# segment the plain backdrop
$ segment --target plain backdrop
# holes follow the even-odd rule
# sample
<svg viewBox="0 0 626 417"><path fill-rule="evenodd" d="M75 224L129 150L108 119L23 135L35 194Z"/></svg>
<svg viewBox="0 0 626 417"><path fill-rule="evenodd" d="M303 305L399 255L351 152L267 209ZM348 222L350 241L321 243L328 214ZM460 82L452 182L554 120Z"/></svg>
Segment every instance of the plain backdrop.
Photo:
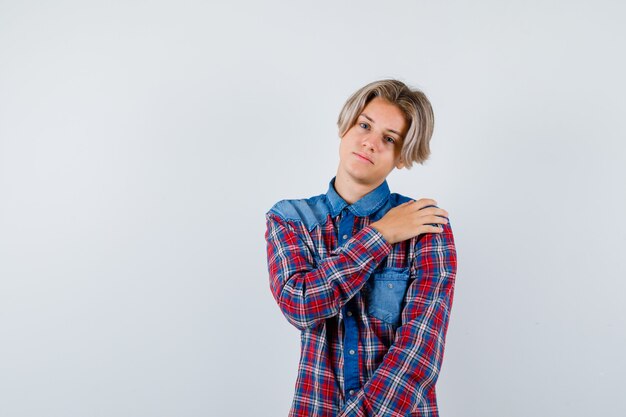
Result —
<svg viewBox="0 0 626 417"><path fill-rule="evenodd" d="M113 417L286 416L291 403L299 357L299 333L282 315L269 291L263 214L278 200L323 194L338 165L337 115L351 92L371 81L392 76L426 92L437 117L430 160L409 170L395 171L387 178L391 190L414 198L431 197L449 212L458 252L457 282L444 359L437 387L441 416L481 417L626 415L622 394L626 384L626 326L624 249L626 241L625 74L626 7L621 1L313 1L36 1L0 1L0 415L4 417L109 416Z"/></svg>

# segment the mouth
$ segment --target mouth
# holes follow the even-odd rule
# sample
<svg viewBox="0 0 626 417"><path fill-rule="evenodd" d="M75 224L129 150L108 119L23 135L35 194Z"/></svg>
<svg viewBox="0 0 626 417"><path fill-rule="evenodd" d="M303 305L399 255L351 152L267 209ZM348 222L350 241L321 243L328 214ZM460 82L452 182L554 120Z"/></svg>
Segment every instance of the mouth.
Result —
<svg viewBox="0 0 626 417"><path fill-rule="evenodd" d="M363 160L373 164L373 162L368 158L363 155L359 154L360 153L353 152L355 156L356 155L359 158Z"/></svg>

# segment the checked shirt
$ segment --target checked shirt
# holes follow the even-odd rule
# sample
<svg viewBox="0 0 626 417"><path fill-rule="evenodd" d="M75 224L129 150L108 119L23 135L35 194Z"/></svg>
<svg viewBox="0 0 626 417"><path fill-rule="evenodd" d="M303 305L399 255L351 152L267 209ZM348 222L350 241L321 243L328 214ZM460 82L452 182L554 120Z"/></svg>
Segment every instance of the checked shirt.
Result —
<svg viewBox="0 0 626 417"><path fill-rule="evenodd" d="M412 199L389 191L387 180L350 206L336 191L332 177L326 193L305 199L280 200L266 214L266 240L270 290L283 315L301 333L301 349L294 396L288 417L373 417L438 416L435 386L443 359L445 339L451 310L457 265L455 245L450 223L444 225L441 233L426 233L392 245L370 224L380 219L389 209Z"/></svg>

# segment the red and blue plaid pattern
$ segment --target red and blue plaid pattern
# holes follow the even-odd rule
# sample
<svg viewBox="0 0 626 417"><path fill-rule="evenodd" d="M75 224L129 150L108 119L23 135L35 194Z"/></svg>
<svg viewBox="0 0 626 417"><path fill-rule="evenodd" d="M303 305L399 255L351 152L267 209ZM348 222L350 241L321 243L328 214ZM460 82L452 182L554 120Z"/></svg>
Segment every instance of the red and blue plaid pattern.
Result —
<svg viewBox="0 0 626 417"><path fill-rule="evenodd" d="M457 263L453 234L449 223L443 225L442 233L428 233L391 245L369 224L381 218L390 208L410 199L399 194L390 193L386 182L350 206L334 191L334 177L326 194L300 200L281 200L266 213L267 229L266 233L268 265L271 292L287 320L301 331L301 358L289 417L373 417L438 416L435 386L443 358L445 339L452 305ZM395 323L391 315L382 315L375 310L377 305L392 308L397 293L401 295L400 313ZM386 284L396 295L382 301L375 298L385 296Z"/></svg>

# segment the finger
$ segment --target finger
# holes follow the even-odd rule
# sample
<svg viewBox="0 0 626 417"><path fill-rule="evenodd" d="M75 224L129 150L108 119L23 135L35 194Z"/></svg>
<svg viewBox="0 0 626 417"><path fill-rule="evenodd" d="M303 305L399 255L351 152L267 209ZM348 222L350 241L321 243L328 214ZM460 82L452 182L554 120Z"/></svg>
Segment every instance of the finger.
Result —
<svg viewBox="0 0 626 417"><path fill-rule="evenodd" d="M434 216L430 216L427 218L429 223L446 224L449 222L447 218L435 215Z"/></svg>
<svg viewBox="0 0 626 417"><path fill-rule="evenodd" d="M439 210L435 212L435 216L448 220L448 214L445 210L441 211L440 212Z"/></svg>
<svg viewBox="0 0 626 417"><path fill-rule="evenodd" d="M444 231L443 226L435 225L437 226L435 226L427 224L422 226L418 227L419 233L417 234L434 233L440 233Z"/></svg>
<svg viewBox="0 0 626 417"><path fill-rule="evenodd" d="M433 207L428 207L426 208L418 209L422 211L421 215L423 216L430 215L434 215L443 218L448 219L449 215L447 211L439 208Z"/></svg>
<svg viewBox="0 0 626 417"><path fill-rule="evenodd" d="M443 225L448 224L448 223L447 219L442 218L438 217L428 217L426 218L421 220L422 224L427 227L443 227Z"/></svg>
<svg viewBox="0 0 626 417"><path fill-rule="evenodd" d="M428 205L437 205L437 203L435 199L427 198L423 198L419 200L419 201L424 203Z"/></svg>
<svg viewBox="0 0 626 417"><path fill-rule="evenodd" d="M415 214L419 217L439 216L443 218L447 217L441 213L446 213L445 210L440 209L435 207L429 207L431 206L419 209L416 209L417 214Z"/></svg>

